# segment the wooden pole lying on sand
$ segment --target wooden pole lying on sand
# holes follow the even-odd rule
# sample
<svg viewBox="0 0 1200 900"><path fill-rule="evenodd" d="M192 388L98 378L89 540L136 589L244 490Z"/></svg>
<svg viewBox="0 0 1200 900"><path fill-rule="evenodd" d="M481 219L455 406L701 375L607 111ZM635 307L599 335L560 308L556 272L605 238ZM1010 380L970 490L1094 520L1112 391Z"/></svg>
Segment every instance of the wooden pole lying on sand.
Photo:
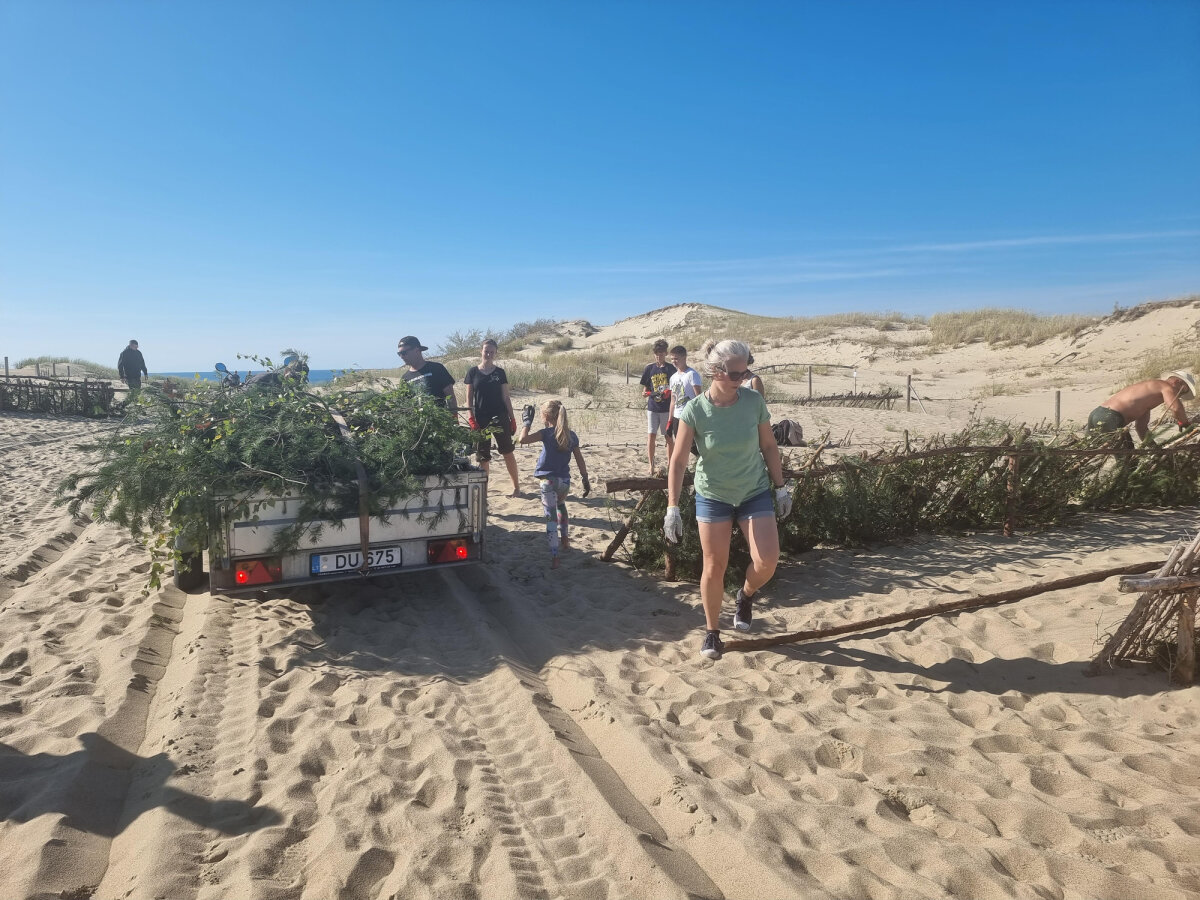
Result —
<svg viewBox="0 0 1200 900"><path fill-rule="evenodd" d="M1139 574L1157 569L1162 565L1161 560L1127 565L1068 577L1032 586L985 595L970 599L925 607L915 610L827 628L795 632L773 637L754 639L733 639L724 642L724 650L751 650L836 636L924 618L961 612L967 610L1016 601L1040 594L1097 582L1119 575Z"/></svg>

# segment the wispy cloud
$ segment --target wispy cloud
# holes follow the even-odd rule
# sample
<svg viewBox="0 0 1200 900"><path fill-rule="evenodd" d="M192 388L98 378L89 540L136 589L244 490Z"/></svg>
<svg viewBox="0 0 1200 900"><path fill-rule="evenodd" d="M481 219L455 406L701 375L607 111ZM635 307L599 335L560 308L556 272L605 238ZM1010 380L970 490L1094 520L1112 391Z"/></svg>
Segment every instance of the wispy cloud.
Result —
<svg viewBox="0 0 1200 900"><path fill-rule="evenodd" d="M1200 238L1200 228L1167 231L1028 236L969 241L884 244L872 247L839 248L818 252L787 255L676 260L649 260L605 263L527 267L516 270L527 274L559 276L727 276L767 275L787 281L848 280L896 275L919 274L896 267L897 257L907 256L914 260L926 258L920 274L928 274L929 256L1064 246L1077 247L1171 241Z"/></svg>
<svg viewBox="0 0 1200 900"><path fill-rule="evenodd" d="M967 252L979 250L1045 246L1123 243L1200 237L1200 230L1176 230L1172 231L1067 235L1046 235L964 242L913 244L880 249L876 252L898 253L913 252Z"/></svg>

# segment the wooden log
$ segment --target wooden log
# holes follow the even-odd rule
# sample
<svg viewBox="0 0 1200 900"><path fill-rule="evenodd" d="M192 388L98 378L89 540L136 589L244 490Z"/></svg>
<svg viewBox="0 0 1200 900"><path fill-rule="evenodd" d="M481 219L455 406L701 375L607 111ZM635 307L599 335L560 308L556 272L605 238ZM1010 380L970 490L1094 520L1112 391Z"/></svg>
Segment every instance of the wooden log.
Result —
<svg viewBox="0 0 1200 900"><path fill-rule="evenodd" d="M1122 578L1118 587L1119 592L1128 593L1140 593L1150 591L1177 591L1196 588L1200 588L1200 574L1188 576L1171 576L1155 577L1128 576Z"/></svg>
<svg viewBox="0 0 1200 900"><path fill-rule="evenodd" d="M656 477L631 477L633 478L615 479L605 481L605 489L608 495L622 491L638 491L667 490L667 479ZM692 484L694 480L694 473L689 471L684 474L684 486Z"/></svg>
<svg viewBox="0 0 1200 900"><path fill-rule="evenodd" d="M724 643L725 650L750 650L820 639L867 630L923 618L958 613L963 611L1015 601L1045 593L1103 581L1115 576L1144 573L1158 568L1161 563L1154 561L1126 565L1068 577L1023 588L1014 589L969 599L930 606L907 612L827 628L796 632L769 638L730 640Z"/></svg>
<svg viewBox="0 0 1200 900"><path fill-rule="evenodd" d="M1193 593L1180 604L1177 629L1178 660L1172 675L1173 679L1178 683L1186 685L1192 684L1195 678L1195 619L1196 595Z"/></svg>

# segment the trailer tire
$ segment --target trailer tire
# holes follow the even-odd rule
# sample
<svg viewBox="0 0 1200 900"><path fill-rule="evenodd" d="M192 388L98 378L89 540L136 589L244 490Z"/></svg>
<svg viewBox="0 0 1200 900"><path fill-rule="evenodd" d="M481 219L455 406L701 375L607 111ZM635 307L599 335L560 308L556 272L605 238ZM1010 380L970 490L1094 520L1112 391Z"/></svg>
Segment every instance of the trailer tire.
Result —
<svg viewBox="0 0 1200 900"><path fill-rule="evenodd" d="M205 574L203 566L203 554L199 552L181 552L181 558L175 568L173 581L175 586L185 592L189 592L199 587L205 581Z"/></svg>

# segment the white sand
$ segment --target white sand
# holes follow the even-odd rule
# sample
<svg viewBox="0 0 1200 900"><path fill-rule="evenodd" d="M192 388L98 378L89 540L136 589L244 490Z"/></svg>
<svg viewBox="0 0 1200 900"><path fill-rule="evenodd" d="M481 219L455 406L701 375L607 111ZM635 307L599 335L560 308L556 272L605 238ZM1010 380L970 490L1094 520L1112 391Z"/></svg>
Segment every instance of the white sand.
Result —
<svg viewBox="0 0 1200 900"><path fill-rule="evenodd" d="M1123 618L1136 598L1117 592L1115 580L958 615L844 638L699 660L702 616L695 584L670 584L598 558L618 524L604 496L570 500L575 548L550 572L539 502L504 498L502 477L493 483L488 559L482 566L236 599L167 589L143 598L149 555L116 527L73 519L51 501L58 479L89 464L77 443L111 426L82 420L0 416L0 898L687 898L1180 898L1200 896L1200 687L1170 688L1163 673L1128 668L1096 679L1082 675L1100 637ZM1004 539L996 534L918 539L856 552L826 548L787 562L761 597L755 633L774 634L840 623L1155 558L1197 526L1190 509L1084 519L1070 527ZM775 411L865 446L962 426L970 405L925 412L801 409ZM1168 340L1163 320L1134 322L1142 336L1096 335L1062 377L1078 421L1121 377L1108 354L1143 352ZM644 429L636 409L577 416L593 481L643 473ZM970 394L988 366L1009 366L1017 382L1059 351L1046 346L1008 351L974 349L905 364L940 369L946 393ZM759 363L813 355L808 347L764 350ZM533 470L533 449L518 453L523 477Z"/></svg>

